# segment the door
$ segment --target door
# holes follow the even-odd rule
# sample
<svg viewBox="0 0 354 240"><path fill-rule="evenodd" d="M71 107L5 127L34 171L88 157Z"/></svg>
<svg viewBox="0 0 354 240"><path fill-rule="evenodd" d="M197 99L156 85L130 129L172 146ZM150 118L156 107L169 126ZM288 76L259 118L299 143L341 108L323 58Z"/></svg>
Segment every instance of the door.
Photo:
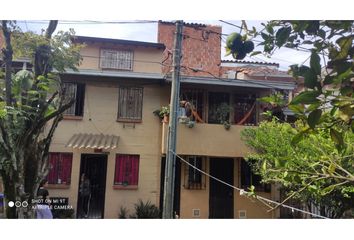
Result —
<svg viewBox="0 0 354 240"><path fill-rule="evenodd" d="M210 178L210 185L209 208L209 218L233 218L234 207L233 206L234 199L233 192L233 188L230 187L220 182ZM229 158L210 158L210 174L215 177L233 186L233 178L234 160Z"/></svg>
<svg viewBox="0 0 354 240"><path fill-rule="evenodd" d="M79 189L78 197L78 201L77 218L81 218L85 217L85 210L87 213L87 218L104 218L104 211L106 182L107 162L107 155L101 154L81 154L80 177L80 181L83 174L89 179L90 191L90 195L87 201L82 195Z"/></svg>

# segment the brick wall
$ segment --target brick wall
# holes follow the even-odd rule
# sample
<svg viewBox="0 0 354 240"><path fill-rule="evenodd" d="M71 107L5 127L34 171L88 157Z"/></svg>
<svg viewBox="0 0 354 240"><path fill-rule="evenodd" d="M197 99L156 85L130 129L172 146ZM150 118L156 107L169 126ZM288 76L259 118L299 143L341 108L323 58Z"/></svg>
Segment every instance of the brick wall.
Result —
<svg viewBox="0 0 354 240"><path fill-rule="evenodd" d="M191 69L181 68L181 74L183 75L212 77L212 75L219 76L219 69L221 61L221 41L220 34L223 29L219 26L215 26L195 24L185 24L183 28L182 53L182 58L181 65L187 67L198 69L202 71L196 72L192 71ZM163 63L168 66L163 66L163 72L168 74L172 69L172 55L168 53L173 47L174 37L176 29L175 24L166 22L159 22L158 27L158 42L165 44L166 48L163 59L168 59Z"/></svg>

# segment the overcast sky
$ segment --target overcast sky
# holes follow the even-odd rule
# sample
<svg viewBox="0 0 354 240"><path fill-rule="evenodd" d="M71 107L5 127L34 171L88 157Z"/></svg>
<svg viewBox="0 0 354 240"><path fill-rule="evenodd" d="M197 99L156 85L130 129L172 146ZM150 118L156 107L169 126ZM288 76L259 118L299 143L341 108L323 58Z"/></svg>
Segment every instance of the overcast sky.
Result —
<svg viewBox="0 0 354 240"><path fill-rule="evenodd" d="M57 31L62 30L66 31L73 27L77 35L120 39L153 42L157 42L157 23L121 23L125 20L111 21L116 23L102 22L103 21L98 22L79 20L72 21L66 20L58 23ZM286 48L281 48L269 59L261 54L253 57L247 57L243 60L253 61L274 62L280 64L280 70L287 70L289 65L296 64L308 63L309 53ZM229 34L233 32L238 32L241 30L234 26L222 22L218 20L189 20L185 22L191 22L222 26L222 30L224 34ZM32 31L40 32L41 29L46 27L46 21L26 20L20 20L18 22L23 31L31 30ZM265 21L247 21L247 24L250 29L253 25L258 29L262 29L261 22L267 22ZM221 55L222 59L227 59L232 60L232 56L225 57L224 45L225 45L226 36L223 36L222 47L222 51ZM241 21L233 20L224 20L230 23L241 27ZM256 50L262 50L261 46L256 48ZM130 20L126 22L133 22Z"/></svg>

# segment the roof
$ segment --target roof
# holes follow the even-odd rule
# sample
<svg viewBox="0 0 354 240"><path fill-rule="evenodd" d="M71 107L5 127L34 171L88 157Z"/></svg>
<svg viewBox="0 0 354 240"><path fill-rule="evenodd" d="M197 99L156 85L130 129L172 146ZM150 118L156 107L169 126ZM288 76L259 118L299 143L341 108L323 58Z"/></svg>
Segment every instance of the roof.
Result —
<svg viewBox="0 0 354 240"><path fill-rule="evenodd" d="M191 23L183 22L183 25L189 27L206 27L209 25L197 23ZM159 20L159 23L167 25L175 25L175 22L167 21L165 21Z"/></svg>
<svg viewBox="0 0 354 240"><path fill-rule="evenodd" d="M271 65L279 67L279 63L274 63L264 62L252 61L230 60L221 60L222 63L233 63L248 64L266 65Z"/></svg>
<svg viewBox="0 0 354 240"><path fill-rule="evenodd" d="M114 71L100 70L84 69L80 69L76 71L70 69L66 69L66 72L62 74L66 74L79 75L93 76L110 77L127 78L148 79L152 79L161 80L165 79L165 76L161 74L157 73L143 73L139 72L119 71Z"/></svg>
<svg viewBox="0 0 354 240"><path fill-rule="evenodd" d="M203 77L181 76L180 81L182 83L206 84L210 85L233 86L239 87L260 88L267 89L271 89L275 88L276 89L291 90L295 89L297 83L293 82L271 81L270 80L264 81L264 80L242 79L235 79L219 78ZM170 76L165 80L170 81L172 81L171 80Z"/></svg>
<svg viewBox="0 0 354 240"><path fill-rule="evenodd" d="M117 148L119 139L119 136L111 135L98 134L78 133L79 134L74 134L70 139L66 145L66 147L76 148L81 149L81 148L102 149L113 149Z"/></svg>
<svg viewBox="0 0 354 240"><path fill-rule="evenodd" d="M141 46L154 48L161 49L165 49L165 45L161 43L144 42L140 41L125 40L121 39L101 38L96 37L80 36L75 36L74 39L81 42L99 42L106 43L119 44L126 45Z"/></svg>

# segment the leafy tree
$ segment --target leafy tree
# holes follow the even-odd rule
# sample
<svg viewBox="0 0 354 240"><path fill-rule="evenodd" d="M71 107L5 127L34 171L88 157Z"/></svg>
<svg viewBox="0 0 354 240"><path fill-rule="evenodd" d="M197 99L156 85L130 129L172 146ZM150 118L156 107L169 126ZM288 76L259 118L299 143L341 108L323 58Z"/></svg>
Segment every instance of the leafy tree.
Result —
<svg viewBox="0 0 354 240"><path fill-rule="evenodd" d="M354 80L354 70L353 21L280 21L274 20L263 24L264 28L260 31L254 28L248 30L247 25L243 22L244 34L241 39L248 39L261 36L262 40L258 45L263 46L263 54L270 57L277 49L285 47L309 52L309 65L292 65L289 70L295 78L302 78L304 82L304 89L287 104L274 104L276 98L272 96L261 99L277 107L287 107L293 111L301 122L294 128L287 124L275 123L262 123L259 129L246 130L244 134L247 142L256 152L254 170L260 172L265 181L280 182L293 192L289 197L297 195L325 205L338 205L338 212L331 215L337 217L341 215L340 209L346 209L340 204L349 199L353 208L354 162L353 158L354 102L353 98ZM254 55L262 53L258 50L250 55ZM273 136L268 138L267 134L274 134ZM317 143L317 147L312 144Z"/></svg>
<svg viewBox="0 0 354 240"><path fill-rule="evenodd" d="M281 123L274 119L270 122L265 121L260 124L258 128L247 128L242 133L243 140L255 151L247 157L254 171L262 176L263 181L270 183L279 183L284 186L289 194L289 198L294 197L308 203L312 203L321 207L323 211L326 210L326 215L330 217L341 217L346 210L353 208L354 196L354 133L347 131L344 135L344 140L345 144L350 145L347 152L343 153L336 148L336 144L331 139L329 129L320 130L305 137L302 141L297 144L292 144L292 139L301 131L304 126L300 121L293 126L288 123Z"/></svg>
<svg viewBox="0 0 354 240"><path fill-rule="evenodd" d="M81 59L79 54L80 46L74 46L71 40L74 32L59 32L53 35L59 21L50 21L48 28L39 35L29 32L24 33L20 31L15 22L3 20L0 25L5 41L2 51L5 73L1 75L0 81L5 83L5 91L0 91L0 172L4 187L6 206L9 201L25 201L30 205L19 208L11 207L6 208L6 218L34 218L34 210L32 202L36 195L39 184L49 172L48 159L49 148L55 130L62 118L63 112L73 104L74 100L65 98L65 90L61 84L59 74L67 68L75 69ZM16 72L12 65L13 58L24 56L31 58L33 67L32 71L23 70Z"/></svg>

